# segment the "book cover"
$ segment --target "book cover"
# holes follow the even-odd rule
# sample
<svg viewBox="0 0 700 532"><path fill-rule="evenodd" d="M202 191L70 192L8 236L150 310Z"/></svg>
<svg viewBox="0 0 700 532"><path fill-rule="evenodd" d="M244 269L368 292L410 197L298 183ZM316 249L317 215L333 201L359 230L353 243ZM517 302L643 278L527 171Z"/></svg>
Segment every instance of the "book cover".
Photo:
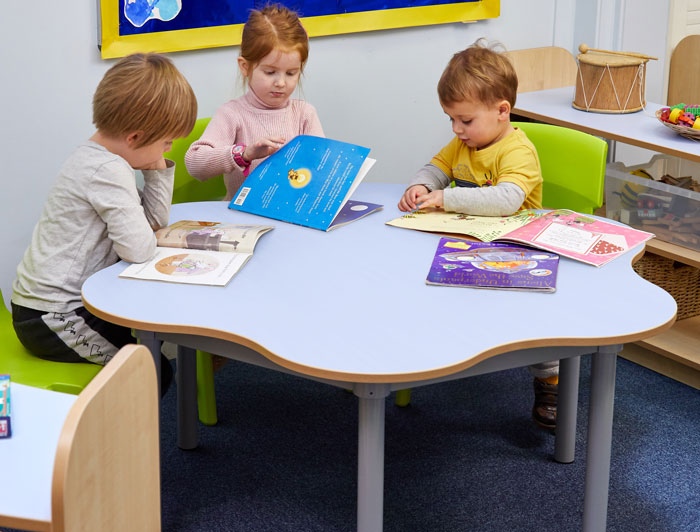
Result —
<svg viewBox="0 0 700 532"><path fill-rule="evenodd" d="M336 228L347 224L382 209L383 205L360 201L354 200L348 200L334 219L331 225L328 229L329 231Z"/></svg>
<svg viewBox="0 0 700 532"><path fill-rule="evenodd" d="M367 157L370 150L364 147L326 138L303 135L294 138L262 163L247 177L236 196L229 204L229 208L325 231L331 228L336 217L375 161Z"/></svg>
<svg viewBox="0 0 700 532"><path fill-rule="evenodd" d="M540 249L547 250L572 259L596 266L601 266L625 253L639 244L653 238L654 234L637 230L624 225L567 210L540 211L524 210L511 216L497 217L477 216L446 212L441 210L420 210L414 211L387 223L394 226L418 230L467 235L475 237L484 242L503 241L515 242Z"/></svg>
<svg viewBox="0 0 700 532"><path fill-rule="evenodd" d="M256 243L261 236L273 228L273 226L257 225L240 225L201 221L183 220L156 231L157 245L154 257L150 260L139 264L132 264L119 274L119 277L126 278L219 286L225 286L252 256Z"/></svg>
<svg viewBox="0 0 700 532"><path fill-rule="evenodd" d="M555 292L559 257L553 253L506 243L491 242L485 243L444 237L440 239L431 267L426 280L426 284L435 285L514 290Z"/></svg>

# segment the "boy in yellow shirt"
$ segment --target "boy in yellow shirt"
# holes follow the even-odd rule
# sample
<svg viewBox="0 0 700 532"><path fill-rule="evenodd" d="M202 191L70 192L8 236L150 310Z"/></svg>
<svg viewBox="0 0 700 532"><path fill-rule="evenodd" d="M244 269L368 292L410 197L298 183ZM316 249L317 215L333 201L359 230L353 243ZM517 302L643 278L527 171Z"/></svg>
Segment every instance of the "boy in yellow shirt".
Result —
<svg viewBox="0 0 700 532"><path fill-rule="evenodd" d="M504 55L489 48L480 40L468 48L453 55L438 83L438 93L441 106L450 119L455 138L419 170L399 201L398 208L404 212L419 208L438 207L448 211L474 215L497 216L510 215L523 208L542 208L542 177L537 151L524 133L510 124L510 111L515 104L518 82L517 75L512 65ZM555 428L558 385L558 361L534 365L529 368L534 377L535 399L533 418L537 423L548 428Z"/></svg>

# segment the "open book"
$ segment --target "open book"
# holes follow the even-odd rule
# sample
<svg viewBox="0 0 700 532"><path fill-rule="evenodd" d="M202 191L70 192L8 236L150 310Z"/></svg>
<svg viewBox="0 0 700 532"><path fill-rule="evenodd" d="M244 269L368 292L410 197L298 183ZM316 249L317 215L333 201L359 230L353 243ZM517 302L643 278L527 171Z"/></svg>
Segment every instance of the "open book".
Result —
<svg viewBox="0 0 700 532"><path fill-rule="evenodd" d="M370 150L365 147L325 138L302 135L293 139L255 168L242 185L237 195L229 204L229 208L326 231L355 220L382 208L380 205L358 201L348 205L348 200L375 161L367 156Z"/></svg>
<svg viewBox="0 0 700 532"><path fill-rule="evenodd" d="M474 216L448 212L440 210L418 210L386 223L393 226L426 231L469 235L484 242L501 241L514 242L549 251L595 266L601 266L623 254L639 244L651 239L654 235L649 233L568 210L555 210L547 212L530 210L523 210L512 216L497 217Z"/></svg>
<svg viewBox="0 0 700 532"><path fill-rule="evenodd" d="M559 257L554 253L528 248L507 243L492 242L488 243L446 237L440 239L431 267L426 280L426 284L451 286L551 292L555 291Z"/></svg>
<svg viewBox="0 0 700 532"><path fill-rule="evenodd" d="M274 226L256 225L240 225L211 222L184 220L172 224L155 232L158 245L154 258L144 263L130 265L118 277L139 279L156 280L181 283L223 286L233 277L252 256L256 244L261 235L272 229Z"/></svg>

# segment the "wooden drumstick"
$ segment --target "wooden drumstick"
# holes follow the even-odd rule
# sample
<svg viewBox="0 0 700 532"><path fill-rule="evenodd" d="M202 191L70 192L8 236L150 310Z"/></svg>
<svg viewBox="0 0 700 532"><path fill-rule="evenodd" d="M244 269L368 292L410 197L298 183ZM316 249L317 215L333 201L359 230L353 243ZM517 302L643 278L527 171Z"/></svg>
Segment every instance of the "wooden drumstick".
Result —
<svg viewBox="0 0 700 532"><path fill-rule="evenodd" d="M658 60L658 57L648 56L648 55L631 52L627 52L613 51L597 49L590 48L585 44L581 44L579 47L579 51L583 54L590 51L609 54L618 55L628 56L641 58L649 60Z"/></svg>

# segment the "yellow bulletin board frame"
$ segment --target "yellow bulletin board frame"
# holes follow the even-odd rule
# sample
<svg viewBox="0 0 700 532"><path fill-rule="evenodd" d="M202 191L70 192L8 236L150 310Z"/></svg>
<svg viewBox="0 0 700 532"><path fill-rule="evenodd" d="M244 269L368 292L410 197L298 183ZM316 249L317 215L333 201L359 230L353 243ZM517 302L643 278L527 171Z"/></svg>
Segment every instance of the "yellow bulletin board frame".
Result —
<svg viewBox="0 0 700 532"><path fill-rule="evenodd" d="M476 1L429 6L412 7L308 17L301 19L310 37L333 35L348 33L457 22L465 22L498 17L500 13L500 0L480 0ZM119 35L119 0L99 0L101 27L101 55L103 59L122 57L136 52L169 52L227 46L240 45L243 24L230 25L157 32L134 35Z"/></svg>

